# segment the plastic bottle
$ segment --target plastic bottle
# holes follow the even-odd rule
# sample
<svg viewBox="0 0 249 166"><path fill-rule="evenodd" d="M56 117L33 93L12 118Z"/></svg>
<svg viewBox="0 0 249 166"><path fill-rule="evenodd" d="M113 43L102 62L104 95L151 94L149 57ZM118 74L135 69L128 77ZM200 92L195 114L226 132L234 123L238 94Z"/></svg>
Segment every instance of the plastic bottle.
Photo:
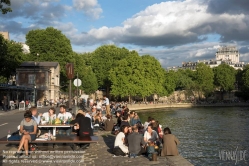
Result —
<svg viewBox="0 0 249 166"><path fill-rule="evenodd" d="M49 129L48 136L48 140L51 140L51 133Z"/></svg>
<svg viewBox="0 0 249 166"><path fill-rule="evenodd" d="M11 138L10 130L8 132L7 139L7 141L10 136Z"/></svg>

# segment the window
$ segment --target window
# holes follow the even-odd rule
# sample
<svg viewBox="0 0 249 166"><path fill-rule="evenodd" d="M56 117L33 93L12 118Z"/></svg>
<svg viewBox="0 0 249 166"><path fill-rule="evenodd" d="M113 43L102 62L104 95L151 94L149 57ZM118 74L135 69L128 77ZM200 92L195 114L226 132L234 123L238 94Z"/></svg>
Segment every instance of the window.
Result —
<svg viewBox="0 0 249 166"><path fill-rule="evenodd" d="M34 74L30 74L29 76L28 74L28 84L34 84L35 82L34 83L35 78L35 75Z"/></svg>

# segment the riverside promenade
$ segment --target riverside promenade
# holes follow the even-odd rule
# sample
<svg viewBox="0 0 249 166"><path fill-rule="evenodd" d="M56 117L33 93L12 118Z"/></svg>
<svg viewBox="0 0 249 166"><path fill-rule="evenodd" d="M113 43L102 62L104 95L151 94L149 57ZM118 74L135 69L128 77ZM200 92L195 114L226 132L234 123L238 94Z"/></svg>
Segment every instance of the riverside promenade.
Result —
<svg viewBox="0 0 249 166"><path fill-rule="evenodd" d="M107 166L111 165L116 166L131 166L135 165L140 166L160 165L171 166L194 166L188 161L180 156L174 156L162 157L158 156L157 161L151 161L144 156L139 156L138 158L132 159L128 157L113 157L112 150L116 136L106 131L99 131L94 133L99 137L98 143L94 143L90 144L89 148L81 150L77 150L78 154L75 153L68 144L65 145L59 144L54 150L52 144L38 144L38 153L32 153L30 158L26 160L22 158L18 159L13 157L13 154L17 149L17 145L8 145L0 144L0 165L7 166L11 166L15 165L24 166L28 165L37 166L45 165L50 166L58 166L62 165L73 166ZM3 123L0 127L1 131L1 137L5 136L5 133L7 133L7 129L10 129L11 131L15 131L17 126L20 122L23 117L23 111L16 110L12 110L7 112L1 112L0 119ZM38 111L42 113L46 112L49 107L39 108ZM70 158L65 155L79 156L76 158ZM67 161L72 160L68 163L61 163L65 160ZM67 152L67 154L62 154L58 152ZM12 119L11 124L7 119ZM2 158L5 155L10 158ZM11 154L5 154L5 152L10 152ZM45 157L49 155L49 158L45 158ZM58 113L58 107L57 110ZM77 162L80 161L80 163Z"/></svg>

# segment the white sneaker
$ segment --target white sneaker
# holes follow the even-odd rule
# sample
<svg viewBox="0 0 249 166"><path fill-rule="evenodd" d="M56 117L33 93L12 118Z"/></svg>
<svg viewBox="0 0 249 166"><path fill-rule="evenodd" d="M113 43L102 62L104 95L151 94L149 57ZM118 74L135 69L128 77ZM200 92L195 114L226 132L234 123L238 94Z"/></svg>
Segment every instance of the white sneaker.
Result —
<svg viewBox="0 0 249 166"><path fill-rule="evenodd" d="M114 155L111 157L119 157L115 155Z"/></svg>

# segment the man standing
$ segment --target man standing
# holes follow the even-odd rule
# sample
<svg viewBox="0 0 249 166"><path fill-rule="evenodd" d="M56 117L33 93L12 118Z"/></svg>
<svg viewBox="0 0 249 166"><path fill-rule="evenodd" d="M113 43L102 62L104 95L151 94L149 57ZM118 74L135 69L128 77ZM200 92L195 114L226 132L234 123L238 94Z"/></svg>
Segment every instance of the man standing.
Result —
<svg viewBox="0 0 249 166"><path fill-rule="evenodd" d="M132 127L133 132L132 133L128 135L127 139L128 141L128 147L130 154L130 158L134 158L142 154L143 153L145 153L145 149L144 148L146 143L145 142L141 134L138 133L138 128L136 125Z"/></svg>
<svg viewBox="0 0 249 166"><path fill-rule="evenodd" d="M68 120L70 118L72 118L72 114L70 112L66 112L66 106L64 105L60 105L60 113L58 114L58 118L63 120L64 122ZM59 134L63 134L63 132L67 132L66 133L69 137L71 133L71 127L67 128L58 128Z"/></svg>
<svg viewBox="0 0 249 166"><path fill-rule="evenodd" d="M106 107L106 114L109 115L107 114L111 115L110 112L110 105L109 100L105 95L104 98L104 103Z"/></svg>

